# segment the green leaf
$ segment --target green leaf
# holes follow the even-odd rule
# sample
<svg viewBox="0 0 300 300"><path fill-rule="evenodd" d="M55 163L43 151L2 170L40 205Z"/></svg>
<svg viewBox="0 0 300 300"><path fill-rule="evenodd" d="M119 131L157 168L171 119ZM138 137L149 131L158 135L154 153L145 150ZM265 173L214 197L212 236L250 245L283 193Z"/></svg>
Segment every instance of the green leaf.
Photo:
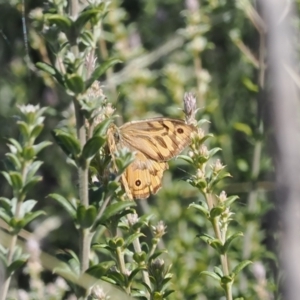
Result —
<svg viewBox="0 0 300 300"><path fill-rule="evenodd" d="M85 159L89 159L91 158L99 152L100 148L104 145L106 141L105 138L104 138L100 136L95 136L91 138L90 138L84 146L83 150L82 151L82 157Z"/></svg>
<svg viewBox="0 0 300 300"><path fill-rule="evenodd" d="M6 153L6 156L11 163L12 163L16 170L20 170L21 168L21 163L17 155L12 153Z"/></svg>
<svg viewBox="0 0 300 300"><path fill-rule="evenodd" d="M39 211L32 212L25 214L25 215L21 221L20 221L18 225L19 229L23 228L29 223L35 219L42 215L46 215L47 214L43 211L39 210Z"/></svg>
<svg viewBox="0 0 300 300"><path fill-rule="evenodd" d="M221 281L221 279L216 273L209 271L203 271L199 274L204 275L206 275L210 277L211 277L219 282Z"/></svg>
<svg viewBox="0 0 300 300"><path fill-rule="evenodd" d="M30 138L36 139L40 134L41 132L44 127L44 125L43 124L39 124L35 126L34 127L31 131L30 136Z"/></svg>
<svg viewBox="0 0 300 300"><path fill-rule="evenodd" d="M47 147L53 144L51 143L53 142L47 141L43 141L45 142L42 142L33 146L35 152L35 156L36 155L42 150L46 147Z"/></svg>
<svg viewBox="0 0 300 300"><path fill-rule="evenodd" d="M12 275L15 271L19 269L26 263L27 259L20 259L13 261L9 266L8 265L7 272L6 276L8 277Z"/></svg>
<svg viewBox="0 0 300 300"><path fill-rule="evenodd" d="M210 218L213 219L220 216L224 211L225 211L226 207L222 205L222 207L220 204L219 206L213 207L210 212Z"/></svg>
<svg viewBox="0 0 300 300"><path fill-rule="evenodd" d="M33 160L35 156L35 152L33 147L31 146L27 146L23 148L22 155L24 159L24 160L28 161Z"/></svg>
<svg viewBox="0 0 300 300"><path fill-rule="evenodd" d="M138 267L134 269L133 269L130 274L128 278L128 281L131 282L137 274L141 271L145 270L145 268L143 267Z"/></svg>
<svg viewBox="0 0 300 300"><path fill-rule="evenodd" d="M30 137L30 132L29 125L23 121L18 121L17 124L19 128L19 129L24 137L25 137L25 140L28 140Z"/></svg>
<svg viewBox="0 0 300 300"><path fill-rule="evenodd" d="M84 228L89 228L93 223L96 217L97 213L96 207L92 206L92 205L86 208L84 205L79 205L77 209L77 220L81 227Z"/></svg>
<svg viewBox="0 0 300 300"><path fill-rule="evenodd" d="M109 118L105 119L101 122L98 124L97 125L94 129L93 136L104 136L106 134L107 130L113 121L113 118Z"/></svg>
<svg viewBox="0 0 300 300"><path fill-rule="evenodd" d="M64 86L64 79L62 75L57 69L50 65L45 63L39 62L37 64L36 62L36 67L45 72L53 76L57 81L57 82L63 86Z"/></svg>
<svg viewBox="0 0 300 300"><path fill-rule="evenodd" d="M124 248L128 248L129 245L135 240L141 236L145 236L144 234L140 232L137 232L133 234L128 237L125 242Z"/></svg>
<svg viewBox="0 0 300 300"><path fill-rule="evenodd" d="M88 22L94 17L98 17L99 20L100 18L99 13L100 13L99 9L92 8L82 11L79 15L79 16L75 22L74 27L75 25L76 31L76 32L80 32L81 30L85 25Z"/></svg>
<svg viewBox="0 0 300 300"><path fill-rule="evenodd" d="M85 85L86 85L86 88L88 88L92 85L94 81L99 79L100 76L104 74L107 70L108 69L114 65L118 63L119 63L123 62L119 59L118 59L113 58L106 61L96 68L89 79L88 80Z"/></svg>
<svg viewBox="0 0 300 300"><path fill-rule="evenodd" d="M32 200L27 200L22 203L21 206L20 214L20 218L23 218L24 215L29 212L33 209L37 202L36 200L30 199Z"/></svg>
<svg viewBox="0 0 300 300"><path fill-rule="evenodd" d="M84 92L85 90L85 85L82 79L82 77L76 74L67 74L65 77L65 81L67 88L71 91L76 95L78 95Z"/></svg>
<svg viewBox="0 0 300 300"><path fill-rule="evenodd" d="M80 145L77 139L71 134L67 132L60 129L56 129L55 131L54 129L54 137L56 141L58 144L67 155L73 155L75 158L81 151Z"/></svg>
<svg viewBox="0 0 300 300"><path fill-rule="evenodd" d="M19 191L23 186L23 182L21 174L19 172L15 172L11 171L10 173L9 171L10 182L11 180L11 185L14 191ZM3 175L3 172L2 173Z"/></svg>
<svg viewBox="0 0 300 300"><path fill-rule="evenodd" d="M35 176L26 181L26 183L23 188L22 191L22 192L26 194L27 193L39 182L43 179L42 178L41 176Z"/></svg>
<svg viewBox="0 0 300 300"><path fill-rule="evenodd" d="M223 202L226 207L230 207L232 203L239 199L239 197L235 195L233 196L227 197L227 199Z"/></svg>
<svg viewBox="0 0 300 300"><path fill-rule="evenodd" d="M107 276L111 279L112 279L121 286L125 286L126 282L125 275L122 274L117 271L111 270L109 270Z"/></svg>
<svg viewBox="0 0 300 300"><path fill-rule="evenodd" d="M209 158L213 157L216 153L222 150L221 148L216 147L207 152L209 153L209 156L208 154Z"/></svg>
<svg viewBox="0 0 300 300"><path fill-rule="evenodd" d="M244 260L246 261L243 261L236 266L232 271L232 274L234 278L242 269L243 269L250 264L252 264L252 261L248 260Z"/></svg>
<svg viewBox="0 0 300 300"><path fill-rule="evenodd" d="M200 213L201 211L203 215L208 218L210 215L209 210L205 207L203 205L195 204L197 203L193 203L191 204L190 204L188 208L194 208L200 211Z"/></svg>
<svg viewBox="0 0 300 300"><path fill-rule="evenodd" d="M193 164L193 160L190 156L186 155L179 155L176 157L182 159L190 164Z"/></svg>
<svg viewBox="0 0 300 300"><path fill-rule="evenodd" d="M12 145L10 146L14 146L15 148L15 150L14 150L10 148L10 151L15 154L18 152L21 153L22 151L22 147L20 143L16 140L12 138L9 138L8 140L10 144L10 145L7 145L9 146Z"/></svg>
<svg viewBox="0 0 300 300"><path fill-rule="evenodd" d="M107 207L105 211L101 217L97 222L97 224L102 224L104 223L110 218L129 207L133 207L137 205L136 204L134 201L121 201L123 202L118 202L110 205Z"/></svg>
<svg viewBox="0 0 300 300"><path fill-rule="evenodd" d="M81 41L85 46L93 48L95 44L95 42L92 32L88 31L83 31L85 32L81 32L80 37Z"/></svg>
<svg viewBox="0 0 300 300"><path fill-rule="evenodd" d="M248 124L237 122L235 124L234 122L233 128L237 130L238 131L242 132L248 136L253 136L253 133L251 128Z"/></svg>
<svg viewBox="0 0 300 300"><path fill-rule="evenodd" d="M72 19L68 17L58 14L45 14L45 18L49 23L53 25L54 23L59 29L59 30L67 34L68 34L70 30L73 23Z"/></svg>
<svg viewBox="0 0 300 300"><path fill-rule="evenodd" d="M29 180L33 178L33 177L36 173L40 167L43 163L42 161L34 161L29 167L27 173L27 180Z"/></svg>
<svg viewBox="0 0 300 300"><path fill-rule="evenodd" d="M3 197L0 197L0 209L2 209L6 212L8 213L9 211L11 214L11 200L7 198Z"/></svg>
<svg viewBox="0 0 300 300"><path fill-rule="evenodd" d="M54 268L52 271L52 272L61 276L71 282L75 282L76 283L78 279L78 275L72 270L70 268L67 263L60 263L59 267Z"/></svg>
<svg viewBox="0 0 300 300"><path fill-rule="evenodd" d="M8 172L2 171L1 172L1 173L5 178L10 186L12 186L12 183L11 178Z"/></svg>
<svg viewBox="0 0 300 300"><path fill-rule="evenodd" d="M238 232L231 235L231 236L227 238L225 243L224 246L224 253L228 252L230 246L234 239L239 238L237 237L241 237L243 236L243 232Z"/></svg>
<svg viewBox="0 0 300 300"><path fill-rule="evenodd" d="M8 224L6 225L10 225L11 217L12 219L13 215L11 211L7 211L2 208L0 210L0 219L1 219L6 223Z"/></svg>
<svg viewBox="0 0 300 300"><path fill-rule="evenodd" d="M156 259L157 257L164 253L168 253L169 252L165 249L161 249L163 250L159 250L155 251L155 253L149 257L149 261Z"/></svg>
<svg viewBox="0 0 300 300"><path fill-rule="evenodd" d="M106 263L101 263L93 266L88 269L85 273L86 273L98 279L101 279L102 276L106 275L107 272L110 267L115 264L113 261L111 265L109 265Z"/></svg>
<svg viewBox="0 0 300 300"><path fill-rule="evenodd" d="M48 197L50 197L57 201L59 203L60 203L73 219L73 221L76 217L76 207L72 205L72 203L62 196L58 194L52 193L54 194L49 194Z"/></svg>

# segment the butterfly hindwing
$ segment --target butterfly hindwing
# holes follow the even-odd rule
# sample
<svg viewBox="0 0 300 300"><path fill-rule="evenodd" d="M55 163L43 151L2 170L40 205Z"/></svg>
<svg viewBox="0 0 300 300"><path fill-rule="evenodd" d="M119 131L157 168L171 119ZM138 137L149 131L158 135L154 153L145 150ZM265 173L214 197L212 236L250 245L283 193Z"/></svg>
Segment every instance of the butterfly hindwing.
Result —
<svg viewBox="0 0 300 300"><path fill-rule="evenodd" d="M124 186L126 191L130 198L138 199L142 199L149 198L150 194L154 194L160 189L164 170L168 169L168 164L165 162L158 162L148 158L141 152L137 152L135 159L127 168L124 173L122 177L122 182Z"/></svg>

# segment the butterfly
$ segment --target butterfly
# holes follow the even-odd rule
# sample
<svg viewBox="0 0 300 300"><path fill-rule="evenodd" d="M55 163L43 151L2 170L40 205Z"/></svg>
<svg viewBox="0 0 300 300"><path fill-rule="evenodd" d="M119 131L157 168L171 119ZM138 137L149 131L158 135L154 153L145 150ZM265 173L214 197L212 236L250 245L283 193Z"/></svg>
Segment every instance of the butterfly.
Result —
<svg viewBox="0 0 300 300"><path fill-rule="evenodd" d="M159 190L164 172L168 167L167 161L179 154L186 147L191 143L191 134L196 131L196 127L192 125L186 124L182 119L161 118L156 118L129 122L119 127L113 124L107 131L108 145L112 158L116 151L126 147L131 151L135 153L134 161L129 165L121 176L121 181L127 194L130 199L145 199Z"/></svg>

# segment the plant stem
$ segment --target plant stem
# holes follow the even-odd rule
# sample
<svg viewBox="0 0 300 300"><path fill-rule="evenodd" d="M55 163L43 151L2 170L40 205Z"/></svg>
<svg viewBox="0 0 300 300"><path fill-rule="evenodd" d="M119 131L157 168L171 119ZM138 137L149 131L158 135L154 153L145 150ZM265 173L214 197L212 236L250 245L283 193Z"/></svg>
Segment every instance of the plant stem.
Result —
<svg viewBox="0 0 300 300"><path fill-rule="evenodd" d="M9 266L12 262L13 258L13 254L17 243L18 235L16 232L12 237L10 241L10 244L8 249L7 260L7 266ZM1 296L0 300L5 300L8 292L12 276L8 276L3 285ZM20 198L19 198L16 206L16 210L14 215L15 219L18 219L19 217L21 206L23 202L25 197L24 196L20 196ZM23 169L22 174L24 174L25 173Z"/></svg>
<svg viewBox="0 0 300 300"><path fill-rule="evenodd" d="M134 249L136 253L140 253L142 251L141 248L141 247L139 239L140 238L136 238L133 242ZM144 282L150 287L151 287L151 283L149 277L149 275L147 271L142 271L142 274ZM149 298L148 292L146 292L146 294Z"/></svg>

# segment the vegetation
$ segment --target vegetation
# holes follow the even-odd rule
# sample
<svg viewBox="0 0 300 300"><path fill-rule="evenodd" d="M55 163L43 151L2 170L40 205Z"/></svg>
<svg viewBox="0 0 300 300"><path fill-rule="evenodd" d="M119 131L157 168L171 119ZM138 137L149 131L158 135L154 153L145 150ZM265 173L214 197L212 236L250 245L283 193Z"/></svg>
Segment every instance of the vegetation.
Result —
<svg viewBox="0 0 300 300"><path fill-rule="evenodd" d="M266 149L266 130L262 118L260 97L265 85L265 28L257 10L251 2L178 0L128 1L91 1L83 6L77 1L51 0L42 4L38 1L24 2L12 1L0 3L1 35L0 125L2 164L0 203L0 257L2 262L0 299L14 299L26 296L31 299L136 299L279 299L277 260L275 255L276 223L271 200L273 166ZM135 157L127 148L118 152L113 162L107 146L107 130L112 123L119 125L131 120L152 118L156 116L187 119L198 127L189 149L184 154L169 162L169 168L164 175L162 189L147 200L130 201L120 183L120 176Z"/></svg>

